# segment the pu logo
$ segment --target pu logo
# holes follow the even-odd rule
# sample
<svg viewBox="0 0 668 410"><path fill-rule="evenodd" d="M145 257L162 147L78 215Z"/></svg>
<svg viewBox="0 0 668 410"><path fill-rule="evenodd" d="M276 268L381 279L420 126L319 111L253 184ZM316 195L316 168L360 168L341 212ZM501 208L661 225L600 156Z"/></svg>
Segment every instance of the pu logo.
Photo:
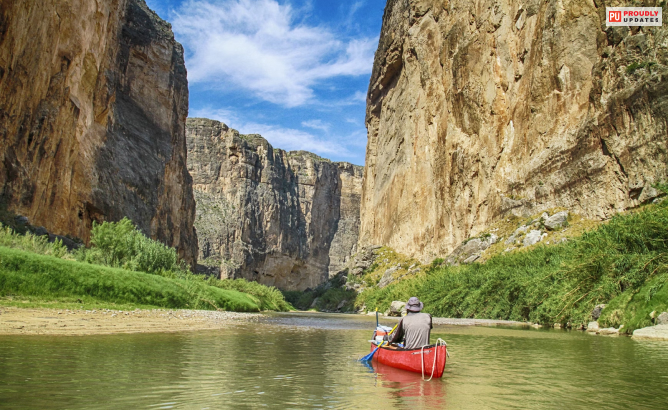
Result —
<svg viewBox="0 0 668 410"><path fill-rule="evenodd" d="M620 11L609 11L609 22L621 22L622 18L622 12Z"/></svg>

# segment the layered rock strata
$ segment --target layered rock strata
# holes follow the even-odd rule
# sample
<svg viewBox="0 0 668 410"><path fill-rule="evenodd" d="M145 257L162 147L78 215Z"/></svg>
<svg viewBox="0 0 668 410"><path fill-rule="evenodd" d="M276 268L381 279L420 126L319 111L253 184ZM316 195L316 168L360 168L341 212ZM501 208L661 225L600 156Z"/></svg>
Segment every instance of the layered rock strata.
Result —
<svg viewBox="0 0 668 410"><path fill-rule="evenodd" d="M361 212L360 245L383 244L427 262L435 257L448 254L464 240L482 233L490 224L509 215L526 216L561 206L588 218L602 219L658 196L651 184L667 180L668 140L666 121L668 117L668 30L664 27L605 28L605 7L623 5L617 2L598 0L541 1L497 0L480 1L388 0L367 99L368 146Z"/></svg>
<svg viewBox="0 0 668 410"><path fill-rule="evenodd" d="M175 40L170 26L150 10L142 0L6 0L0 3L0 194L14 212L27 216L32 225L42 225L55 234L75 236L88 241L92 221L114 221L128 216L148 235L178 249L180 256L193 264L197 255L197 241L193 226L195 208L191 181L186 165L185 124L188 108L188 87L182 47Z"/></svg>
<svg viewBox="0 0 668 410"><path fill-rule="evenodd" d="M357 243L359 224L359 205L362 181L362 168L348 163L334 163L305 151L288 152L274 148L260 135L242 135L218 121L190 118L187 123L188 165L194 181L194 189L197 206L196 226L198 233L201 263L223 278L243 278L288 290L302 290L316 287L344 268Z"/></svg>

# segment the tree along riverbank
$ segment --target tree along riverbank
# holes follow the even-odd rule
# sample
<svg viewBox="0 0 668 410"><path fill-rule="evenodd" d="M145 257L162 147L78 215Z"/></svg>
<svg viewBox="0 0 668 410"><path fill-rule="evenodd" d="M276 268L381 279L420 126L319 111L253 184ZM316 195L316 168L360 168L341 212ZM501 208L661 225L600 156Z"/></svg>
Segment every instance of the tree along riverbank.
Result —
<svg viewBox="0 0 668 410"><path fill-rule="evenodd" d="M69 251L58 238L53 242L49 242L48 236L39 236L24 227L0 227L0 305L22 306L16 301L26 302L26 306L51 306L62 307L75 303L86 304L97 308L122 309L142 307L181 309L221 310L245 312L254 312L266 310L285 311L293 309L277 289L242 280L221 280L192 274L186 265L179 261L175 250L146 237L127 219L117 223L104 223L93 227L91 242L93 246L87 249L83 247Z"/></svg>
<svg viewBox="0 0 668 410"><path fill-rule="evenodd" d="M378 286L377 262L357 277L341 275L318 289L301 295L287 294L288 300L301 309L315 308L334 311L344 309L348 311L377 308L382 312L388 310L393 300L405 301L412 296L418 296L425 302L425 311L439 317L496 319L529 322L552 326L556 324L566 328L583 328L592 320L591 312L598 304L607 304L599 319L600 326L619 328L622 333L631 333L636 329L655 325L651 313L668 311L668 200L658 204L648 205L631 212L615 216L611 220L566 241L551 245L540 244L513 252L496 254L484 262L457 266L442 266L442 258L382 288ZM366 286L359 294L352 289L351 282L362 283ZM388 257L388 249L382 248L374 251Z"/></svg>

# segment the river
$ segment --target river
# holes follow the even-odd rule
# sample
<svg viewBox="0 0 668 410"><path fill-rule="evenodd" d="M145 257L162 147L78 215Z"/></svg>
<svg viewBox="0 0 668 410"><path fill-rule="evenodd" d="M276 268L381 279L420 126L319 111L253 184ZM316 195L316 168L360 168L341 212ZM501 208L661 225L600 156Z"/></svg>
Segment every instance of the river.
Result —
<svg viewBox="0 0 668 410"><path fill-rule="evenodd" d="M637 342L625 337L594 336L575 331L545 330L493 327L435 326L431 338L440 337L447 341L450 353L443 379L423 382L420 375L391 369L368 368L355 360L369 352L369 339L375 323L372 317L294 313L269 315L256 323L234 324L223 330L199 332L72 337L22 336L0 337L0 408L15 409L254 409L263 407L282 409L328 408L343 409L572 409L668 409L668 342Z"/></svg>

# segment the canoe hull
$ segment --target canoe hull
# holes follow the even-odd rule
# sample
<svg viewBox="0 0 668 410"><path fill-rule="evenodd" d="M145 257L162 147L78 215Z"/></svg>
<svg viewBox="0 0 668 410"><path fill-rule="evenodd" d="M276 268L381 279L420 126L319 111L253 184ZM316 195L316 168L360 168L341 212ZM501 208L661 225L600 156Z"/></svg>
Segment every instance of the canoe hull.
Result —
<svg viewBox="0 0 668 410"><path fill-rule="evenodd" d="M424 355L424 377L429 378L432 374L433 369L433 378L442 378L447 357L447 346L441 345L437 347L433 346L425 349L403 350L399 350L381 347L374 356L373 360L385 365L400 369L418 373L422 373L423 362L422 358ZM375 350L377 346L371 343L371 351ZM434 355L436 355L435 364L434 363Z"/></svg>

